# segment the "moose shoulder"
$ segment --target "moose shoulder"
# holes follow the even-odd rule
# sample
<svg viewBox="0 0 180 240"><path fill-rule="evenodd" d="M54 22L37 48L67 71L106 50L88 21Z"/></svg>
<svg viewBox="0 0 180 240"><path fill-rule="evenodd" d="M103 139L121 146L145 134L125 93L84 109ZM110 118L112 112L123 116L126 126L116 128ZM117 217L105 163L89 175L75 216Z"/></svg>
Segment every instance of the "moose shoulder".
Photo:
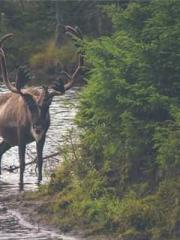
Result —
<svg viewBox="0 0 180 240"><path fill-rule="evenodd" d="M49 108L54 96L63 94L66 91L72 87L79 72L83 61L81 53L80 55L79 53L78 64L74 72L70 75L65 72L69 80L65 85L61 80L56 81L50 86L43 87L42 89L32 88L22 89L27 82L26 75L23 69L19 69L18 74L17 72L15 87L9 80L6 65L6 60L4 51L1 44L8 38L12 36L12 34L7 34L0 40L0 61L3 80L6 86L11 92L0 94L0 135L3 139L0 145L0 174L1 172L1 158L4 153L13 146L18 146L20 169L20 189L23 190L23 178L25 167L25 153L27 144L34 141L36 142L37 156L38 178L39 183L42 179L42 169L43 159L42 155L47 131L49 127L50 123ZM65 26L65 32L76 38L81 38L81 36L77 29L69 26Z"/></svg>

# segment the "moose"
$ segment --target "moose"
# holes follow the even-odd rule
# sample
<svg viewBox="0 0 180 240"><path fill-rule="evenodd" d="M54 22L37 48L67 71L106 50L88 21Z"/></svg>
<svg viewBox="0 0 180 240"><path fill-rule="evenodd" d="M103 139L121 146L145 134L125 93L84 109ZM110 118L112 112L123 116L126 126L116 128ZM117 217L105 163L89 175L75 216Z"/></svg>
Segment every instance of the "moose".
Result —
<svg viewBox="0 0 180 240"><path fill-rule="evenodd" d="M48 86L43 86L42 89L35 88L24 88L27 82L26 76L23 69L20 68L16 75L16 79L15 84L12 84L9 79L6 64L6 57L2 46L5 41L14 35L10 33L2 37L0 41L0 63L2 72L2 76L4 83L10 92L2 93L0 95L0 136L4 139L0 144L0 175L1 173L1 163L2 155L13 146L18 146L18 150L20 167L20 179L19 177L20 190L23 190L23 178L25 167L25 159L26 145L34 141L36 142L38 178L38 183L40 183L42 179L43 151L47 131L50 125L50 119L49 108L52 102L54 96L61 95L73 86L76 79L81 69L83 62L83 57L81 53L78 53L78 63L74 71L71 75L64 71L64 72L68 79L66 83L61 79L55 80L55 82ZM74 28L70 26L64 26L65 32L70 35L75 39L82 38L81 32L79 31L77 27Z"/></svg>

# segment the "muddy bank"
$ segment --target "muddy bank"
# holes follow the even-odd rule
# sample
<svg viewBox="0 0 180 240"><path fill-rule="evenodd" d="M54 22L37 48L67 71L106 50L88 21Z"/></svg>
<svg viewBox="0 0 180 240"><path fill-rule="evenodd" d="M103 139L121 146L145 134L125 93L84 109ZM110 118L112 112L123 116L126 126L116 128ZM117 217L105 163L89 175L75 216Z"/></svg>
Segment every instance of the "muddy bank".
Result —
<svg viewBox="0 0 180 240"><path fill-rule="evenodd" d="M28 199L26 198L24 193L21 193L17 194L11 194L4 196L0 196L0 201L3 207L0 210L1 212L5 212L8 211L18 218L18 219L22 219L26 224L27 225L32 226L39 231L42 229L52 232L56 233L58 235L64 234L60 229L58 226L52 224L49 220L51 218L50 213L47 209L48 201L47 203L45 198L43 201L41 199L37 200ZM80 235L76 237L74 237L75 233L71 232L72 233L68 233L67 239L71 239L72 236L72 240L79 240L83 238Z"/></svg>
<svg viewBox="0 0 180 240"><path fill-rule="evenodd" d="M24 220L35 226L37 230L42 228L47 230L48 231L52 231L58 234L64 234L70 237L75 240L85 240L83 239L90 240L120 240L120 238L115 238L111 236L98 235L94 235L92 236L88 234L90 234L90 230L71 229L71 227L67 225L67 229L63 231L62 230L61 226L59 226L53 223L52 218L53 220L53 215L51 211L49 209L50 201L53 201L53 199L50 200L49 198L45 197L36 199L33 197L31 197L31 193L21 193L17 194L11 194L4 196L0 196L0 202L3 203L3 207L2 211L7 211L5 210L10 209L10 211L14 211L17 213L15 214L20 214Z"/></svg>

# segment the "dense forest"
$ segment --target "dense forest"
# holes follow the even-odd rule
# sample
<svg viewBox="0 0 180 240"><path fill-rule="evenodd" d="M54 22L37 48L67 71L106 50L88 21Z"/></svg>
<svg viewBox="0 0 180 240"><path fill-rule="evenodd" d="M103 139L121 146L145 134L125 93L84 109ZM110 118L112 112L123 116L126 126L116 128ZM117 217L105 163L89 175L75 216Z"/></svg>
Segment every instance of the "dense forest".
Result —
<svg viewBox="0 0 180 240"><path fill-rule="evenodd" d="M1 35L11 32L14 33L13 40L6 44L8 55L8 65L13 79L14 71L19 65L28 65L35 74L38 81L45 81L54 77L55 73L69 66L74 63L74 48L72 44L64 34L64 25L78 26L84 34L92 38L100 36L103 34L109 34L112 30L112 25L110 21L101 10L101 6L108 5L108 2L88 1L38 1L10 0L2 0L0 3L0 31Z"/></svg>
<svg viewBox="0 0 180 240"><path fill-rule="evenodd" d="M80 133L78 141L72 146L65 146L64 161L56 170L49 184L41 187L35 197L49 199L48 206L48 216L50 221L60 225L63 230L68 230L74 228L88 229L90 234L104 234L116 237L114 239L133 240L180 240L180 177L180 69L180 0L162 0L136 1L0 1L1 14L0 31L1 35L10 31L15 33L14 41L9 43L8 50L10 60L8 68L12 69L20 64L28 64L40 77L51 78L57 71L57 61L67 68L72 62L73 45L64 41L61 32L62 24L79 25L85 37L79 44L85 58L85 72L83 89L79 95L79 110L75 120Z"/></svg>

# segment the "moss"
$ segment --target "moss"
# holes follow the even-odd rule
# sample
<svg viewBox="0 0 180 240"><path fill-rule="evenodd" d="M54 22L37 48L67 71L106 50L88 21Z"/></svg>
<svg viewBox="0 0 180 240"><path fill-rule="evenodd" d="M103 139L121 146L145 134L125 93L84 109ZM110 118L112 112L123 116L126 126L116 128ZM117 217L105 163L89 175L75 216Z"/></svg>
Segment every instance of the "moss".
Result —
<svg viewBox="0 0 180 240"><path fill-rule="evenodd" d="M128 192L122 197L115 196L101 189L100 194L98 190L100 187L104 188L104 180L94 171L83 181L73 176L72 171L67 170L73 166L65 164L60 167L56 172L53 180L47 186L41 187L38 193L34 193L30 198L40 198L49 201L49 210L51 213L51 222L57 224L65 231L69 231L75 228L82 228L87 230L89 234L112 234L112 236L120 236L123 240L127 239L128 240L162 240L160 239L171 240L173 239L178 240L179 236L179 215L180 211L179 202L179 178L163 181L154 193L147 194L143 197L138 193L131 191ZM49 191L49 189L53 189L53 191Z"/></svg>
<svg viewBox="0 0 180 240"><path fill-rule="evenodd" d="M150 238L146 235L148 234L139 232L133 228L131 228L129 229L121 235L120 235L123 240L150 240Z"/></svg>

